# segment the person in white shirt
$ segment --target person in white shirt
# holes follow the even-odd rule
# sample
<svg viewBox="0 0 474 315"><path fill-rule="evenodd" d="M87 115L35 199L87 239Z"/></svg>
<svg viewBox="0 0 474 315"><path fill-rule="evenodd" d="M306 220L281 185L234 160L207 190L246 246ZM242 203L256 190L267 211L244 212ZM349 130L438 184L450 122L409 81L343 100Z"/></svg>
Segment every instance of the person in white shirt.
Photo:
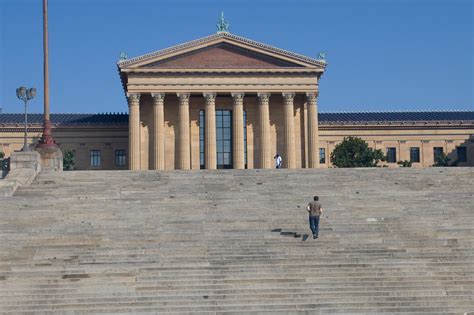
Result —
<svg viewBox="0 0 474 315"><path fill-rule="evenodd" d="M282 165L282 157L277 153L275 157L274 156L275 161L275 165L277 169L280 169Z"/></svg>

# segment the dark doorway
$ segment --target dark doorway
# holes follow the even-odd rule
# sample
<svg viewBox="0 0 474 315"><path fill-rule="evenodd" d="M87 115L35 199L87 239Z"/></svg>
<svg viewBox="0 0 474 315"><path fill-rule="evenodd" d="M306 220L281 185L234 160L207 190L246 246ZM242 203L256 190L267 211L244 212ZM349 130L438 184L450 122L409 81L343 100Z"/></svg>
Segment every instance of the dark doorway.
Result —
<svg viewBox="0 0 474 315"><path fill-rule="evenodd" d="M217 167L219 169L233 169L232 150L232 112L229 110L216 110L216 125Z"/></svg>

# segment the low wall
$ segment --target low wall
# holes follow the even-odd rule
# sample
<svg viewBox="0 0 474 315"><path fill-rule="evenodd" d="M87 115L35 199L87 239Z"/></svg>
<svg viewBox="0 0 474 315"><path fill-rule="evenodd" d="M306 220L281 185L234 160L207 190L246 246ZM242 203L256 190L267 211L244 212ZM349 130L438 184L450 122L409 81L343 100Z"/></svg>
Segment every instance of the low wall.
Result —
<svg viewBox="0 0 474 315"><path fill-rule="evenodd" d="M35 151L30 152L14 152L10 158L10 170L4 179L0 180L0 200L13 196L18 187L30 185L41 171L41 157L39 153Z"/></svg>

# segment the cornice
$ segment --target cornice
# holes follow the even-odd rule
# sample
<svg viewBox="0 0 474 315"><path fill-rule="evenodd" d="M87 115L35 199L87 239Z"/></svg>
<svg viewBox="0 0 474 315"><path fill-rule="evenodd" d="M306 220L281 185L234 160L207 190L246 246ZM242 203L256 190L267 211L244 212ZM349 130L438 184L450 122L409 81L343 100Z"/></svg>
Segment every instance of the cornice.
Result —
<svg viewBox="0 0 474 315"><path fill-rule="evenodd" d="M121 69L122 72L127 73L187 73L185 74L194 73L199 73L197 74L206 73L246 73L250 74L257 73L283 73L281 74L290 73L311 73L318 74L323 72L324 70L317 68L288 67L283 68L262 68L258 69L240 68L207 68L209 69L196 68L192 69L192 68L185 69L179 68L125 68Z"/></svg>

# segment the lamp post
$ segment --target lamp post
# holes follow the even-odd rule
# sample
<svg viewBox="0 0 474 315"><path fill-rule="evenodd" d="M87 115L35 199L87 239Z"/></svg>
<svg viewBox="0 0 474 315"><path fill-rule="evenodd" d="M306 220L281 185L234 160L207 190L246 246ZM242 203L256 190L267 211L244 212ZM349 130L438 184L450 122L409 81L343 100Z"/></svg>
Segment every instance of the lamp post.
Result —
<svg viewBox="0 0 474 315"><path fill-rule="evenodd" d="M32 99L36 96L36 89L34 88L27 89L27 88L22 86L16 89L16 94L18 98L19 99L24 101L25 109L25 120L24 141L24 145L22 151L25 152L29 151L29 147L27 141L27 102Z"/></svg>

